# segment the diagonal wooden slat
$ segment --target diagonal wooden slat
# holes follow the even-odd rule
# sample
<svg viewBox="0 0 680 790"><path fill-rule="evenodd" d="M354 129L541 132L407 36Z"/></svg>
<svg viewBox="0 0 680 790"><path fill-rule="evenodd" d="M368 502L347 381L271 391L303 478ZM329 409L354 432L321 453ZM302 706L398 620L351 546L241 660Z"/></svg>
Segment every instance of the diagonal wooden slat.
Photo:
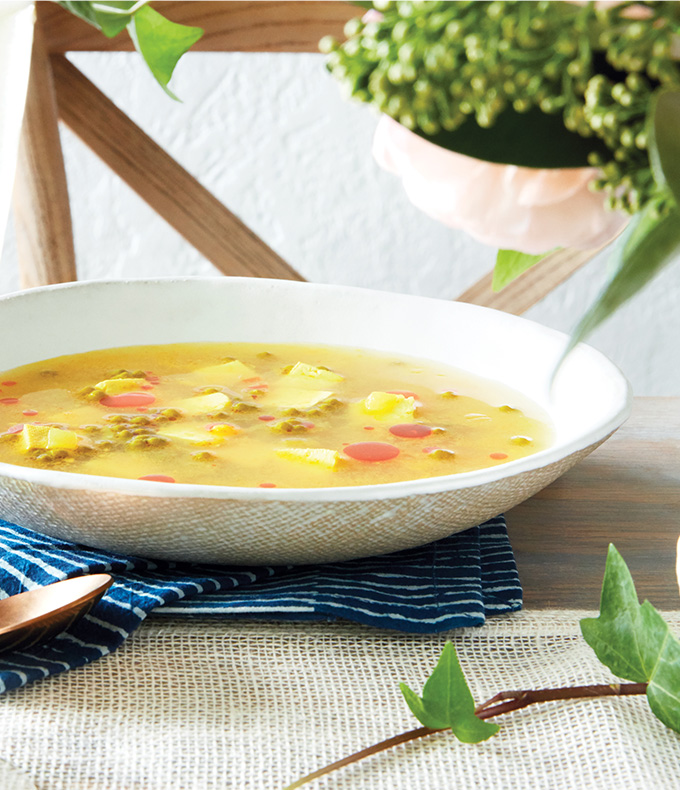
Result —
<svg viewBox="0 0 680 790"><path fill-rule="evenodd" d="M45 48L40 28L36 26L31 59L31 69L19 150L13 198L14 223L16 231L21 287L32 287L76 280L75 257L67 185L59 134L56 101L49 58Z"/></svg>
<svg viewBox="0 0 680 790"><path fill-rule="evenodd" d="M192 51L253 51L318 52L318 42L325 35L330 34L340 38L346 21L363 13L362 9L351 3L330 1L279 2L206 2L202 0L193 0L189 2L154 2L153 7L166 17L178 23L201 27L205 30L204 37L192 47ZM37 5L46 30L48 50L52 53L64 53L70 51L131 51L134 47L126 32L108 40L92 26L77 18L54 3L41 0Z"/></svg>
<svg viewBox="0 0 680 790"><path fill-rule="evenodd" d="M584 251L571 249L565 249L557 251L548 256L535 266L525 272L499 292L492 292L492 272L482 278L458 297L457 301L470 303L493 308L517 315L521 315L598 254L602 248Z"/></svg>
<svg viewBox="0 0 680 790"><path fill-rule="evenodd" d="M304 279L253 232L124 114L76 68L63 56L54 54L51 58L59 113L60 117L96 154L173 227L224 274L298 280Z"/></svg>
<svg viewBox="0 0 680 790"><path fill-rule="evenodd" d="M62 117L73 130L162 216L224 273L298 279L302 278L110 102L105 96L64 58L53 57ZM328 33L341 37L343 24L361 11L354 3L309 1L297 2L206 2L194 0L187 2L156 2L153 6L173 21L204 27L205 35L192 49L208 51L317 51L318 40ZM595 256L599 250L585 251L561 250L534 267L500 292L493 294L491 272L462 294L458 300L492 307L521 315ZM53 3L39 0L37 8L49 51L59 53L71 50L106 51L129 51L133 47L126 34L107 40L100 32Z"/></svg>

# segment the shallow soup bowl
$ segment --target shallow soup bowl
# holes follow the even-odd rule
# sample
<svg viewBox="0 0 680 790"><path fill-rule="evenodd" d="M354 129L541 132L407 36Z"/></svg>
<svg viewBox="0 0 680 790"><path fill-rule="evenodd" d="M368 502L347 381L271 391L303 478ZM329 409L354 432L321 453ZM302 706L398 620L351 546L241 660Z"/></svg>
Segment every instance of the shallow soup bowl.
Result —
<svg viewBox="0 0 680 790"><path fill-rule="evenodd" d="M422 545L486 521L538 492L594 449L625 421L631 406L630 386L617 368L596 350L581 344L569 355L550 389L550 377L566 343L567 336L521 318L469 304L353 288L250 278L179 279L77 283L36 289L0 298L0 330L5 340L0 351L0 370L67 354L123 346L206 341L310 344L361 348L436 361L509 386L542 407L554 425L554 440L547 449L514 461L475 471L396 483L333 488L275 489L179 484L78 474L0 463L0 516L48 535L112 551L162 559L237 564L315 563L381 554Z"/></svg>

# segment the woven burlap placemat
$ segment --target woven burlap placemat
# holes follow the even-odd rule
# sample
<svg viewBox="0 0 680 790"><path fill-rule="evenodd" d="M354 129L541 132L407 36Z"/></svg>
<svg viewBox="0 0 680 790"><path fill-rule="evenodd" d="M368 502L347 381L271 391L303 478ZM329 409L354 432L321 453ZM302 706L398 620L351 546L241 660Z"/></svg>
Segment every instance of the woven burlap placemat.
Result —
<svg viewBox="0 0 680 790"><path fill-rule="evenodd" d="M0 757L27 772L39 790L278 790L299 776L391 735L419 726L402 700L397 682L404 681L419 692L447 638L453 639L476 699L480 701L500 690L607 682L613 679L581 638L577 621L588 612L522 612L489 620L486 625L435 636L416 636L376 630L344 622L324 623L257 622L152 618L114 654L83 668L38 682L0 697ZM680 739L651 715L644 698L631 697L545 703L499 718L501 733L481 745L464 745L444 733L385 752L309 785L317 790L442 790L477 787L525 790L575 788L664 788L679 787ZM680 613L664 615L678 633Z"/></svg>

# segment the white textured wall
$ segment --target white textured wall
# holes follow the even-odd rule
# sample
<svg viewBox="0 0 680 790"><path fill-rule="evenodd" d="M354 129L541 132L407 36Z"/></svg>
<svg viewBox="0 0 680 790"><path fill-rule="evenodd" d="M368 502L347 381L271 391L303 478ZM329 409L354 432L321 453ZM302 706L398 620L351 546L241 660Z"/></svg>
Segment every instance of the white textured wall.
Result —
<svg viewBox="0 0 680 790"><path fill-rule="evenodd" d="M369 155L376 118L368 108L345 102L324 68L321 56L285 54L190 54L180 63L173 86L185 103L178 104L165 97L135 54L76 54L71 59L128 114L307 279L451 299L492 267L496 251L425 217L408 203L394 177L380 170ZM80 279L186 274L211 276L216 270L159 218L67 130L63 137ZM680 265L675 263L643 293L593 335L590 341L623 368L638 395L680 395ZM527 317L568 332L601 285L606 261L594 261L528 313ZM18 289L16 252L10 228L0 266L0 293Z"/></svg>

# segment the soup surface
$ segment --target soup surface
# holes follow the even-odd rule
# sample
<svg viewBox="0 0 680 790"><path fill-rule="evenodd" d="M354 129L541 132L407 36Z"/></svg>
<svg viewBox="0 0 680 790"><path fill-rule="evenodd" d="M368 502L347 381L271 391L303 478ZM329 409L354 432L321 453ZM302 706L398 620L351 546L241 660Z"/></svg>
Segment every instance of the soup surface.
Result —
<svg viewBox="0 0 680 790"><path fill-rule="evenodd" d="M538 407L511 390L436 363L355 349L299 345L193 343L100 350L34 363L0 374L0 462L95 475L213 485L295 488L378 484L464 472L504 463L539 451L550 443L552 431Z"/></svg>

